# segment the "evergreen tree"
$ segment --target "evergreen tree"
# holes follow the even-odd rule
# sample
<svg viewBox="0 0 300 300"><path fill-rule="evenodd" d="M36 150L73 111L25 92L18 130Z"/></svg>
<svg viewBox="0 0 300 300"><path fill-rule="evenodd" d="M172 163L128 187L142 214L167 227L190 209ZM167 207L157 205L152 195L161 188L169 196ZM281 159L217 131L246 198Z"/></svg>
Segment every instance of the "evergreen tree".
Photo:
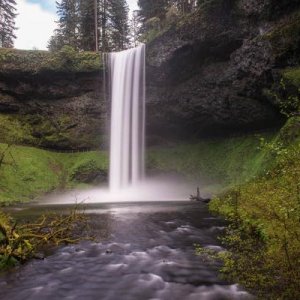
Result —
<svg viewBox="0 0 300 300"><path fill-rule="evenodd" d="M63 45L69 45L75 49L79 49L79 31L78 0L62 0L60 3L56 2L57 9L57 13L59 17L58 24L58 29L56 29L54 36L50 40L48 48L52 50L56 50L60 49Z"/></svg>
<svg viewBox="0 0 300 300"><path fill-rule="evenodd" d="M141 37L141 24L138 10L134 10L136 11L133 11L132 17L130 21L130 44L134 47L136 47L138 44Z"/></svg>
<svg viewBox="0 0 300 300"><path fill-rule="evenodd" d="M197 0L173 0L172 3L174 5L179 9L177 10L183 14L190 13L196 5L197 4Z"/></svg>
<svg viewBox="0 0 300 300"><path fill-rule="evenodd" d="M138 5L140 9L140 16L143 22L152 18L157 17L163 20L167 11L167 9L169 4L169 0L138 0Z"/></svg>
<svg viewBox="0 0 300 300"><path fill-rule="evenodd" d="M65 44L66 46L65 41L63 36L57 29L52 37L51 35L49 42L48 43L48 47L49 51L57 51L61 49Z"/></svg>
<svg viewBox="0 0 300 300"><path fill-rule="evenodd" d="M146 40L150 39L154 37L164 28L174 25L182 15L188 14L192 12L196 9L200 2L204 1L206 0L138 0L139 10L139 22L141 23L138 35L142 40Z"/></svg>
<svg viewBox="0 0 300 300"><path fill-rule="evenodd" d="M16 38L14 32L16 29L15 25L16 11L16 1L14 0L0 0L0 47L4 47L9 48L13 47L14 43L14 39Z"/></svg>
<svg viewBox="0 0 300 300"><path fill-rule="evenodd" d="M109 8L110 0L98 0L99 4L98 3L99 8L99 12L98 25L100 27L100 31L99 48L103 52L109 52L109 39L108 32L109 12Z"/></svg>
<svg viewBox="0 0 300 300"><path fill-rule="evenodd" d="M95 25L95 9L97 9L97 15L99 14L98 7L98 1L96 1L96 7L95 4L95 0L80 0L79 3L79 28L80 36L79 34L80 44L80 48L87 51L92 51L96 50L96 46Z"/></svg>
<svg viewBox="0 0 300 300"><path fill-rule="evenodd" d="M69 45L78 50L86 50L90 51L99 49L104 52L115 50L121 50L126 48L129 44L128 6L126 0L62 0L61 3L56 2L58 11L59 19L58 23L59 27L49 41L48 49L53 51L58 50L65 45ZM95 21L97 17L97 39L96 36L96 30Z"/></svg>
<svg viewBox="0 0 300 300"><path fill-rule="evenodd" d="M122 50L127 48L129 43L129 32L128 15L129 9L126 0L110 0L110 4L108 9L109 25L109 46L110 50L114 50L117 51Z"/></svg>

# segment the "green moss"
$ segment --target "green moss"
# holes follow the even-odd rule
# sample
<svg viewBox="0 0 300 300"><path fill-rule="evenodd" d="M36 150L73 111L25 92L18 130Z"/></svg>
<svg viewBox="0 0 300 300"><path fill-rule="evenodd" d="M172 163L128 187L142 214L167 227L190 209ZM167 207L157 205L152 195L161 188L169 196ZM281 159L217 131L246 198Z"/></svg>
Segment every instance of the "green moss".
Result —
<svg viewBox="0 0 300 300"><path fill-rule="evenodd" d="M274 29L270 32L269 32L264 36L272 43L273 50L276 55L281 55L286 53L289 51L295 51L299 50L300 34L300 12L298 11L287 18L286 18Z"/></svg>
<svg viewBox="0 0 300 300"><path fill-rule="evenodd" d="M296 116L289 119L286 124L281 130L278 137L281 142L285 145L298 142L300 139L300 116Z"/></svg>
<svg viewBox="0 0 300 300"><path fill-rule="evenodd" d="M68 188L75 187L81 182L73 181L71 174L77 167L83 163L90 164L95 164L103 169L107 170L108 166L107 157L104 152L65 153L60 153L52 152L30 147L16 146L12 146L5 154L4 160L0 168L0 204L6 205L16 202L27 201L35 197L58 188ZM1 154L8 145L0 144L0 152Z"/></svg>
<svg viewBox="0 0 300 300"><path fill-rule="evenodd" d="M298 67L296 68L292 68L284 70L283 74L283 78L287 80L294 85L299 88L300 88L300 68Z"/></svg>
<svg viewBox="0 0 300 300"><path fill-rule="evenodd" d="M24 122L24 118L22 116L16 115L10 115L0 114L0 142L8 143L12 144L16 144L29 143L34 144L38 141L32 136L32 130L30 124Z"/></svg>
<svg viewBox="0 0 300 300"><path fill-rule="evenodd" d="M62 72L92 72L99 71L102 67L101 55L99 53L91 52L83 52L79 53L67 46L57 52L53 52L33 50L21 50L0 48L0 66L1 72L22 72L37 73L45 71Z"/></svg>
<svg viewBox="0 0 300 300"><path fill-rule="evenodd" d="M224 257L224 265L223 272L227 279L235 281L252 290L262 299L298 299L300 295L300 239L300 228L299 224L300 214L300 187L299 183L300 173L300 157L299 118L291 118L276 137L271 141L265 144L263 148L267 157L271 158L273 162L264 173L247 183L236 187L228 192L213 200L210 204L210 210L226 217L231 224L224 239L226 246L230 251ZM294 126L298 125L298 135L294 136Z"/></svg>
<svg viewBox="0 0 300 300"><path fill-rule="evenodd" d="M88 183L92 182L96 180L97 176L101 175L104 177L101 179L105 180L107 176L108 170L108 163L107 156L103 154L102 155L101 159L96 159L96 157L92 158L91 156L87 157L81 157L83 158L77 160L70 170L70 179L71 181Z"/></svg>
<svg viewBox="0 0 300 300"><path fill-rule="evenodd" d="M169 148L161 148L159 147L150 149L148 154L147 163L148 169L160 172L175 172L183 175L188 179L197 183L202 186L204 185L207 192L218 192L234 184L244 182L251 179L264 170L269 162L265 158L265 153L259 150L260 144L260 137L264 137L268 141L274 134L268 133L261 135L251 135L244 137L238 137L223 139L214 139L206 140L193 144L181 144L175 145Z"/></svg>
<svg viewBox="0 0 300 300"><path fill-rule="evenodd" d="M52 117L41 115L28 115L26 116L18 114L9 115L0 113L0 143L16 144L23 145L32 145L46 148L65 149L98 149L104 142L104 136L99 135L98 128L98 124L89 124L94 125L94 129L85 134L80 134L76 127L68 115L58 114Z"/></svg>

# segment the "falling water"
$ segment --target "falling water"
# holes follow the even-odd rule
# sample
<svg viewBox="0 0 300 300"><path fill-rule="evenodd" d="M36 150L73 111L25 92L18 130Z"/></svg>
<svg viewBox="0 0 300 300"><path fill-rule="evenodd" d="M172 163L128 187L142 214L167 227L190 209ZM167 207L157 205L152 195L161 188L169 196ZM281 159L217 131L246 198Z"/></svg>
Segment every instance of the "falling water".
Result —
<svg viewBox="0 0 300 300"><path fill-rule="evenodd" d="M109 75L111 90L110 88L111 108L111 131L110 154L110 172L109 176L110 184L110 190L114 192L131 185L135 185L144 177L145 123L145 45L141 45L135 48L120 52L112 53L108 54Z"/></svg>

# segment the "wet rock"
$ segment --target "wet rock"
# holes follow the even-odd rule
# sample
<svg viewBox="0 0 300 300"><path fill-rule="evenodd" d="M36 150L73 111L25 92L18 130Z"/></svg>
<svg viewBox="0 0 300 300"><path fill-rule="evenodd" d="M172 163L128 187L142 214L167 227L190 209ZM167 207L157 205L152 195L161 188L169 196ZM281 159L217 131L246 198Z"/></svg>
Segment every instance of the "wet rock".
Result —
<svg viewBox="0 0 300 300"><path fill-rule="evenodd" d="M79 182L86 183L91 183L95 184L104 183L108 181L108 170L98 168L95 164L94 166L89 169L77 169L75 173L71 176L72 180Z"/></svg>
<svg viewBox="0 0 300 300"><path fill-rule="evenodd" d="M29 144L40 147L58 150L75 150L98 149L106 146L107 103L104 99L104 95L101 72L97 73L93 72L81 73L72 72L62 73L45 72L34 74L11 73L7 70L0 70L0 115L6 115L5 124L7 128L18 126L24 134L17 135L19 140L15 141L13 136L6 135L1 138L1 142L16 142L19 144Z"/></svg>
<svg viewBox="0 0 300 300"><path fill-rule="evenodd" d="M35 259L40 260L44 260L45 259L45 255L42 253L36 253L34 256Z"/></svg>
<svg viewBox="0 0 300 300"><path fill-rule="evenodd" d="M177 26L167 31L151 42L148 47L147 68L148 88L147 109L149 117L147 125L149 141L158 140L159 136L166 139L189 138L237 133L269 128L280 126L284 119L280 114L278 105L264 94L264 89L269 88L278 83L277 69L299 64L300 43L296 41L300 35L299 16L297 10L300 6L299 1L281 2L271 0L265 1L252 0L248 1L241 0L237 1L221 1L206 11L200 10L191 15L189 19ZM282 27L286 38L282 38ZM290 13L289 18L285 15Z"/></svg>

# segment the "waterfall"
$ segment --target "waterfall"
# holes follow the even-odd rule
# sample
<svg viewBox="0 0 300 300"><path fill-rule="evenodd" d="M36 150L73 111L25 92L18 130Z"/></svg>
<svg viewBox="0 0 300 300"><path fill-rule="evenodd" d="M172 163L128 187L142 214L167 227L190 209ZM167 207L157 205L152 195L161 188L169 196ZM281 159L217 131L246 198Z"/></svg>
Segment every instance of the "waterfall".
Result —
<svg viewBox="0 0 300 300"><path fill-rule="evenodd" d="M110 85L111 114L110 167L109 182L111 191L115 192L131 185L136 185L144 176L145 129L145 46L143 44L135 48L120 52L117 52L108 54L109 77Z"/></svg>

